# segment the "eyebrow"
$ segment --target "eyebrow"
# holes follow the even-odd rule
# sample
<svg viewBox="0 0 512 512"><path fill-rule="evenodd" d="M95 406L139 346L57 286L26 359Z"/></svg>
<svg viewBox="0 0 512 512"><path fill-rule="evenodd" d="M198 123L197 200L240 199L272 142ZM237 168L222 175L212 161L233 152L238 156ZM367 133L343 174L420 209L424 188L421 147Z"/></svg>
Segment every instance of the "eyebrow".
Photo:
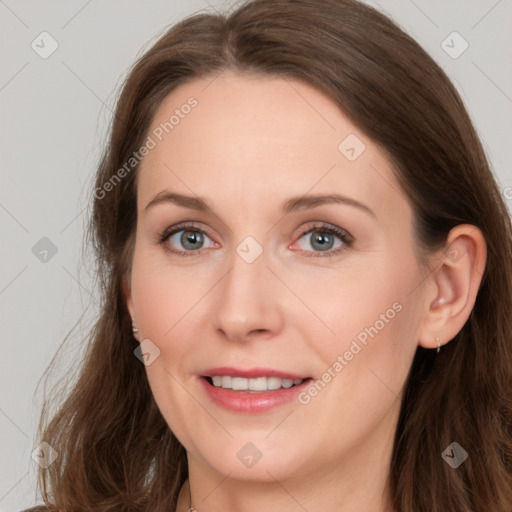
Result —
<svg viewBox="0 0 512 512"><path fill-rule="evenodd" d="M309 209L317 207L326 204L342 204L357 208L375 218L375 213L366 205L354 199L338 194L333 194L321 195L317 194L315 195L306 195L290 198L282 205L282 213L288 214L294 211ZM162 191L155 196L145 207L145 211L159 204L166 203L171 203L183 207L203 212L214 214L213 210L205 199L197 196L196 197L175 193L168 191Z"/></svg>

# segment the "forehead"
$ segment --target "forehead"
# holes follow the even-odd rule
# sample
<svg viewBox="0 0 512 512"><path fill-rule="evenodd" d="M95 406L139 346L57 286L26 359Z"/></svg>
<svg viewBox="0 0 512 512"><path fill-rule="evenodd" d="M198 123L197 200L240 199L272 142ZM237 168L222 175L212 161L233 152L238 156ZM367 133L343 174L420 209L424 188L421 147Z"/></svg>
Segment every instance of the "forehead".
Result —
<svg viewBox="0 0 512 512"><path fill-rule="evenodd" d="M224 204L237 202L237 208L263 208L268 202L269 192L285 197L304 194L338 192L372 204L374 210L390 208L390 202L405 202L398 192L399 188L386 157L340 110L333 101L314 88L301 82L282 78L238 75L223 73L217 76L195 80L180 86L165 98L155 115L148 133L156 145L142 161L139 179L139 197L142 203L149 201L152 195L166 189L212 198Z"/></svg>

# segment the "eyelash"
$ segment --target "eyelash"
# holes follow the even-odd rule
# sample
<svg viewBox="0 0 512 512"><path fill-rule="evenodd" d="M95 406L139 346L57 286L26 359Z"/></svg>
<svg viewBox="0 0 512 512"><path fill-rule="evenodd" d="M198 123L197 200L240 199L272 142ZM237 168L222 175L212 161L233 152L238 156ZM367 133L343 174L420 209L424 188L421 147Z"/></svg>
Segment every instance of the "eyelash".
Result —
<svg viewBox="0 0 512 512"><path fill-rule="evenodd" d="M354 239L347 231L327 224L323 224L313 226L301 233L297 240L299 240L306 235L314 232L327 233L336 236L345 244L338 248L325 251L300 251L307 257L328 257L337 256L351 247L354 243ZM166 243L171 236L181 231L188 231L199 232L209 237L207 238L213 239L207 232L199 228L192 223L186 224L179 224L169 228L158 234L157 243L163 245L166 251L181 256L194 256L202 253L204 249L185 251L169 248Z"/></svg>

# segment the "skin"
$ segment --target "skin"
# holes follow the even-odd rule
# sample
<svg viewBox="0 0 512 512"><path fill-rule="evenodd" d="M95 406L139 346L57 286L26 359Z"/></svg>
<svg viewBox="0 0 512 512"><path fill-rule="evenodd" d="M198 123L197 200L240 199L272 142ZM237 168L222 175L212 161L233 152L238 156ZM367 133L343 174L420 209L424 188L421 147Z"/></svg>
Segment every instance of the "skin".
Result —
<svg viewBox="0 0 512 512"><path fill-rule="evenodd" d="M432 349L451 340L466 322L474 303L486 261L485 241L479 229L465 224L451 230L445 249L430 256L434 271L427 272L419 264L414 238L412 209L399 187L386 156L323 94L302 82L225 73L181 85L164 100L154 118L149 134L192 96L199 102L144 158L138 176L138 219L132 269L125 283L126 301L140 340L150 339L161 353L146 369L151 389L166 422L187 450L190 475L180 494L177 511L189 509L189 483L194 507L200 512L228 510L246 511L388 511L386 480L405 381L418 345ZM397 302L402 308L306 406L294 401L259 415L232 413L211 402L197 381L197 373L215 366L270 367L319 378L348 350L357 335L372 325ZM292 195L341 193L366 205L375 215L346 204L328 204L283 215L279 208ZM342 252L327 258L319 248L311 229L323 223L349 231L355 241ZM158 244L158 234L169 227L190 220L207 235L192 256L172 254L169 249L186 251L179 234ZM164 190L205 198L214 213L200 212L165 201L145 209L155 196ZM337 147L350 134L355 134L367 147L355 161L349 161ZM235 250L247 236L253 237L264 252L249 264ZM249 441L263 454L255 465L247 469L236 454ZM331 251L345 244L333 234Z"/></svg>

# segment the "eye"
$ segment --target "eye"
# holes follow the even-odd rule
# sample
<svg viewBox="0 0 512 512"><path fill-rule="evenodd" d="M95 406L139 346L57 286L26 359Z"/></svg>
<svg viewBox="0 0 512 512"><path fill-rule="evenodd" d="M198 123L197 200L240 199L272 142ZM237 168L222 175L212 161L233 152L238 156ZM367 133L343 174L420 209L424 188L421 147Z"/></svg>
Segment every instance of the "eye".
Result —
<svg viewBox="0 0 512 512"><path fill-rule="evenodd" d="M299 249L307 256L320 257L324 257L337 255L351 247L354 242L354 238L346 231L340 228L325 224L312 227L303 233L295 244L299 244ZM219 246L205 231L192 224L182 224L167 228L166 230L158 235L157 242L164 246L165 250L178 255L189 256L200 254L203 249L208 248L215 248ZM306 246L310 245L312 250Z"/></svg>
<svg viewBox="0 0 512 512"><path fill-rule="evenodd" d="M337 255L351 247L354 242L354 238L345 230L329 225L323 224L318 226L314 226L302 234L297 242L301 250L309 254L305 254L306 256L319 257L323 257Z"/></svg>
<svg viewBox="0 0 512 512"><path fill-rule="evenodd" d="M165 246L165 248L171 252L182 255L192 255L197 254L204 248L204 244L209 241L208 247L217 247L218 245L202 230L193 225L189 224L187 225L179 225L166 229L159 237L159 242Z"/></svg>

